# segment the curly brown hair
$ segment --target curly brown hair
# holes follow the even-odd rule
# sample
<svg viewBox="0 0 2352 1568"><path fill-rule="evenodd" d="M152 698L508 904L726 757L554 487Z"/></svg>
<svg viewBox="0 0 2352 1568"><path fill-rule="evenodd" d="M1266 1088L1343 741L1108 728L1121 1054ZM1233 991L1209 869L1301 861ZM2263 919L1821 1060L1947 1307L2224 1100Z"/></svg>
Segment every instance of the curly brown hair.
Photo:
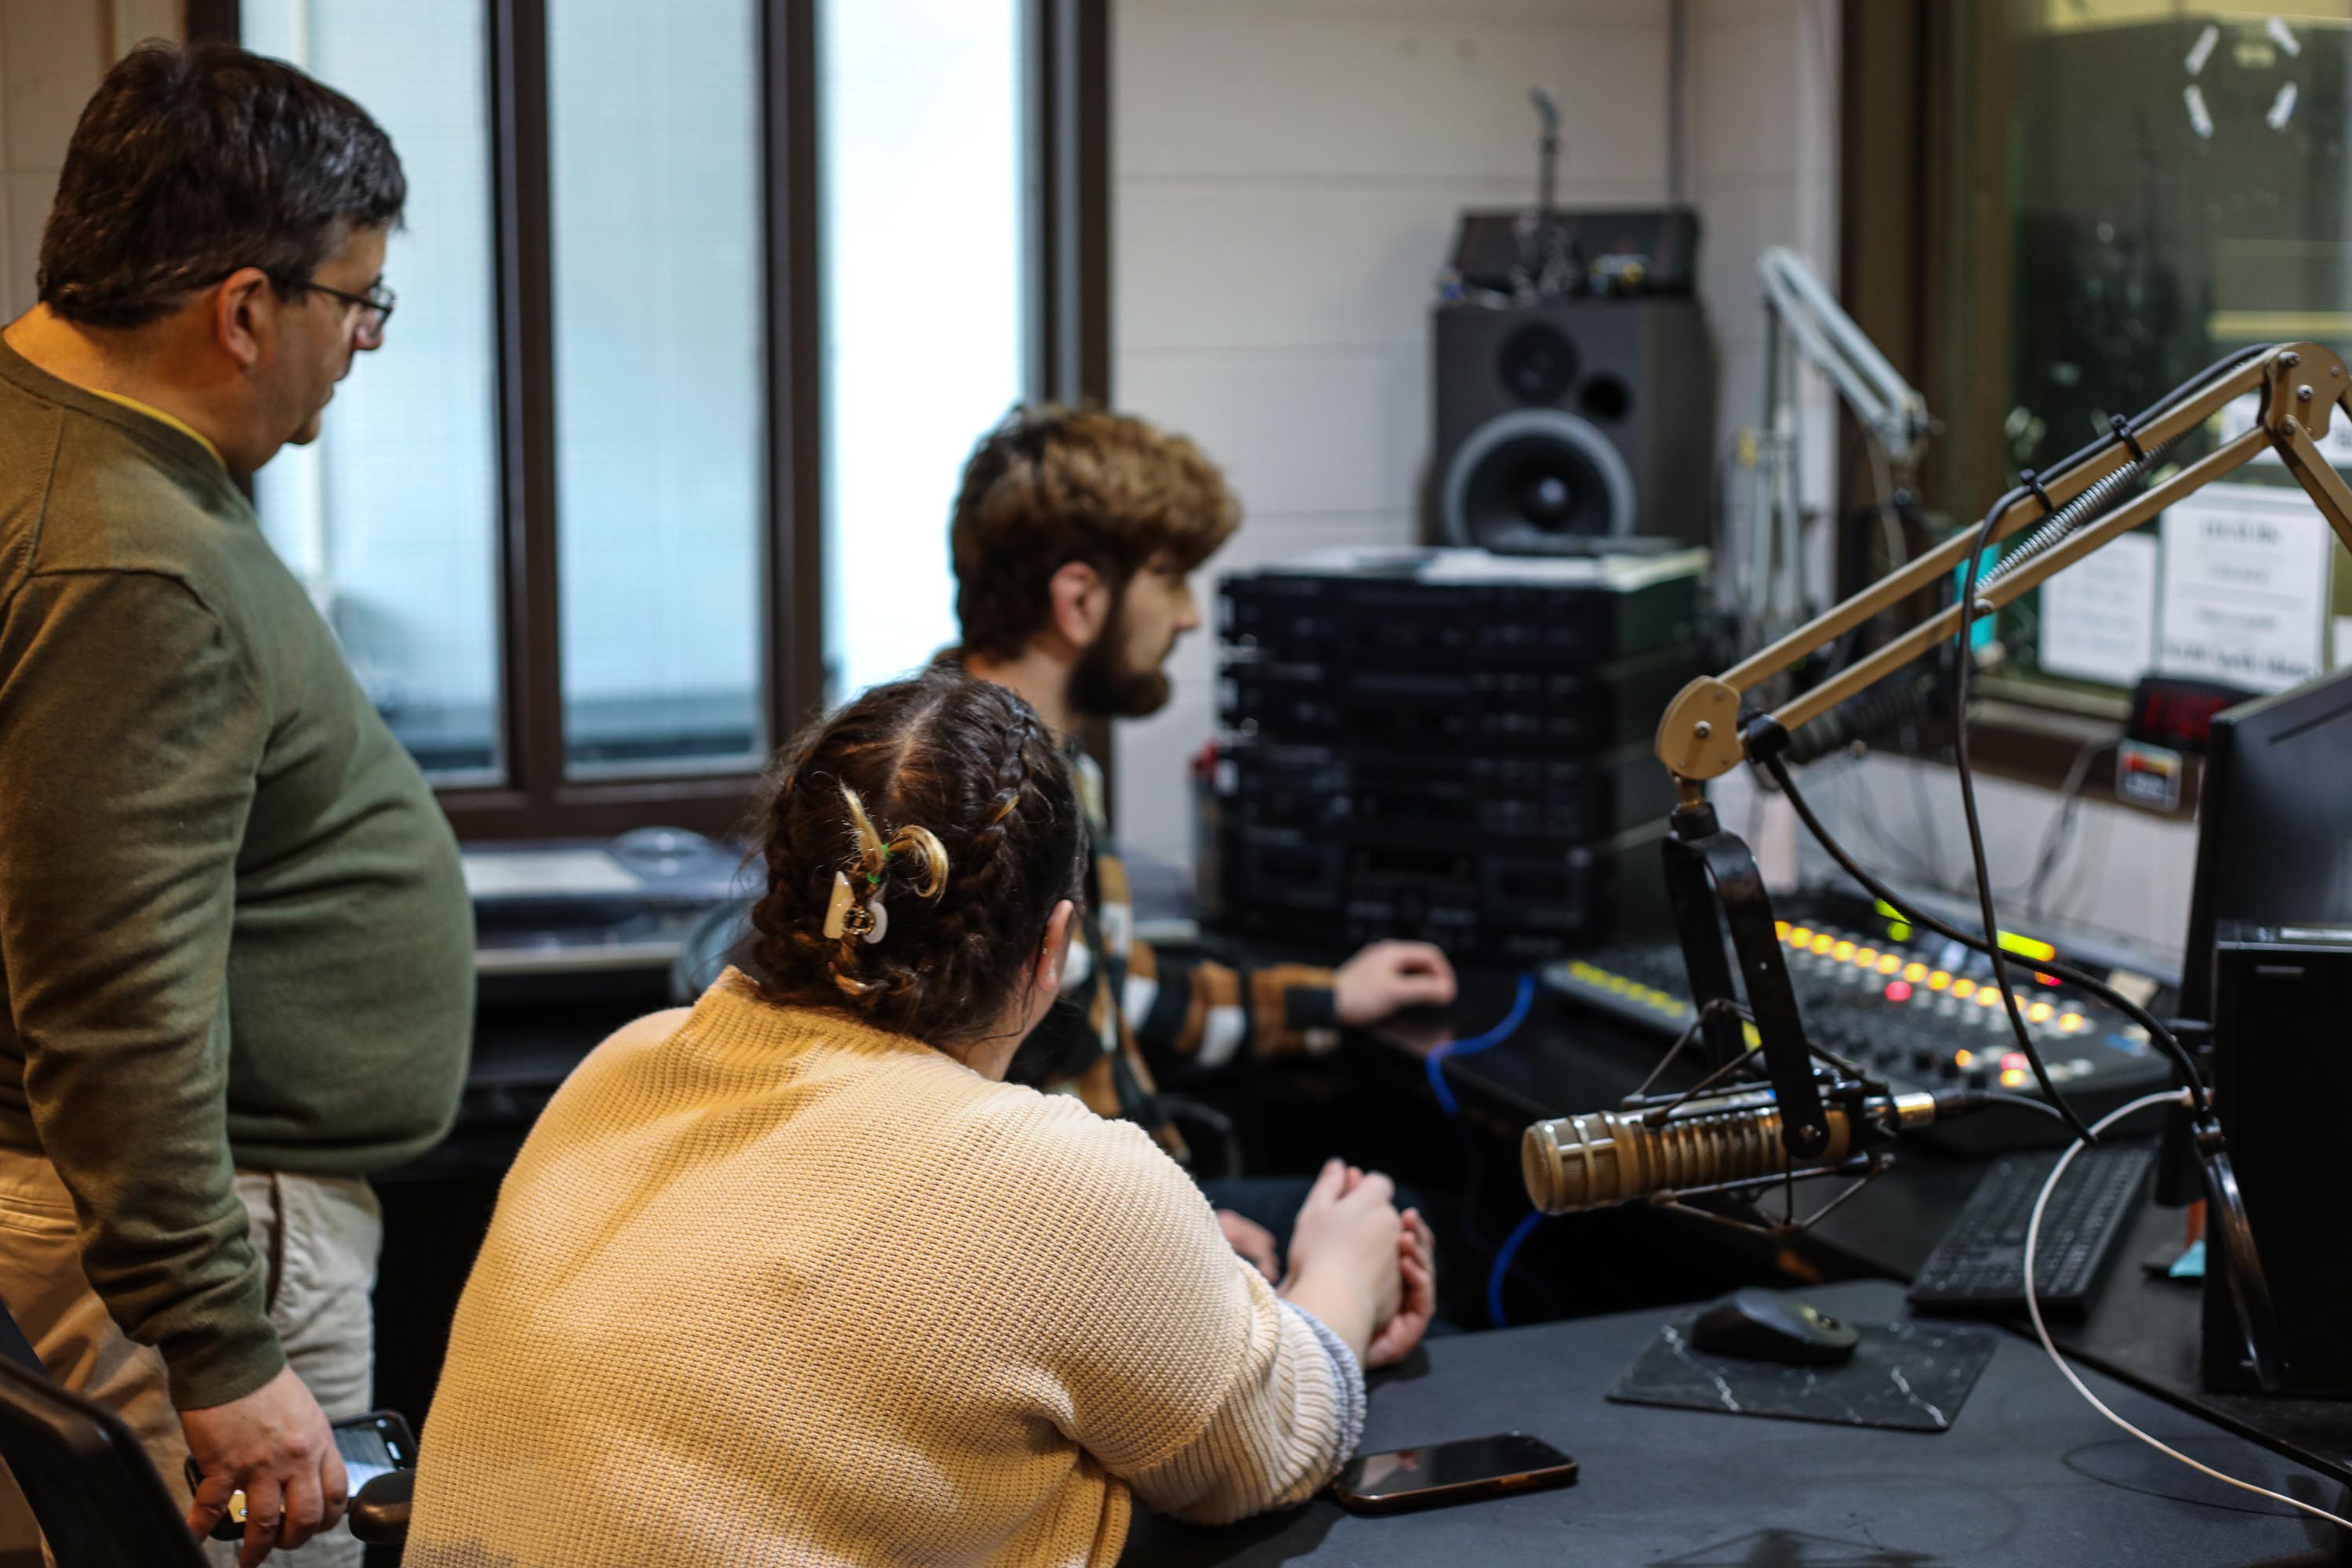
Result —
<svg viewBox="0 0 2352 1568"><path fill-rule="evenodd" d="M1059 901L1081 898L1086 830L1068 762L1029 705L1006 689L938 665L915 678L875 687L796 738L782 754L771 783L762 834L769 888L753 908L750 965L771 1001L840 1011L867 1025L946 1047L981 1040L1010 1003ZM882 939L869 944L853 931L829 940L823 932L836 872L847 875L859 902L878 894L888 921Z"/></svg>
<svg viewBox="0 0 2352 1568"><path fill-rule="evenodd" d="M1049 616L1049 580L1061 566L1077 561L1092 565L1118 592L1142 567L1160 557L1189 573L1223 545L1240 521L1240 505L1220 470L1189 439L1162 432L1139 418L1092 408L1019 406L979 442L966 464L951 521L950 546L963 649L999 658L1015 658Z"/></svg>

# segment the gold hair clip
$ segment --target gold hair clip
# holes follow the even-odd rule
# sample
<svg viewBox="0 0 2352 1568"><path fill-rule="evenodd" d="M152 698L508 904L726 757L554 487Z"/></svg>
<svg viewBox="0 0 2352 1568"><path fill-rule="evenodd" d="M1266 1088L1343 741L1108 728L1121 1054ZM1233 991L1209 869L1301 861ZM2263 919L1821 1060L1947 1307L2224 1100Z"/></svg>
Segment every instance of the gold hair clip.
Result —
<svg viewBox="0 0 2352 1568"><path fill-rule="evenodd" d="M837 868L822 932L828 940L854 935L868 944L879 943L887 932L887 912L877 893L860 906L847 875ZM878 878L868 878L868 882L878 882Z"/></svg>

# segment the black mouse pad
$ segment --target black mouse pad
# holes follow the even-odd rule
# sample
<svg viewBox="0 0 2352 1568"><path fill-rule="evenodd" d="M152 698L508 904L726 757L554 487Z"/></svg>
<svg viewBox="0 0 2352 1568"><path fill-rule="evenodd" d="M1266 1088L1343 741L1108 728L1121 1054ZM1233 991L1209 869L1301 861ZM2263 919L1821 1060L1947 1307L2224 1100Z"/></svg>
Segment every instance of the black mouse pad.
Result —
<svg viewBox="0 0 2352 1568"><path fill-rule="evenodd" d="M1996 1348L1996 1333L1983 1328L1903 1321L1853 1325L1859 1338L1853 1356L1840 1366L1790 1366L1712 1355L1692 1349L1687 1339L1696 1313L1668 1322L1606 1394L1613 1401L1902 1430L1947 1431Z"/></svg>

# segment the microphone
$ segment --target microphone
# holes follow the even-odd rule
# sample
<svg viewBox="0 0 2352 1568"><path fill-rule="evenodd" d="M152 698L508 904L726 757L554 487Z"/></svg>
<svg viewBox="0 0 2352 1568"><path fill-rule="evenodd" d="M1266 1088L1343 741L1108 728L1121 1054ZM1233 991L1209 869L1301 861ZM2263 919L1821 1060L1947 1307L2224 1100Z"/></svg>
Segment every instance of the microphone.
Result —
<svg viewBox="0 0 2352 1568"><path fill-rule="evenodd" d="M1793 1163L1781 1140L1781 1112L1771 1089L1757 1089L1694 1099L1657 1126L1651 1125L1644 1111L1604 1111L1544 1121L1528 1127L1522 1140L1522 1176L1532 1203L1546 1214L1578 1212L1656 1195L1686 1195L1737 1183L1837 1166L1865 1139L1927 1124L1980 1108L1991 1100L1976 1091L1958 1089L1864 1099L1858 1110L1834 1101L1824 1108L1830 1140L1822 1152Z"/></svg>

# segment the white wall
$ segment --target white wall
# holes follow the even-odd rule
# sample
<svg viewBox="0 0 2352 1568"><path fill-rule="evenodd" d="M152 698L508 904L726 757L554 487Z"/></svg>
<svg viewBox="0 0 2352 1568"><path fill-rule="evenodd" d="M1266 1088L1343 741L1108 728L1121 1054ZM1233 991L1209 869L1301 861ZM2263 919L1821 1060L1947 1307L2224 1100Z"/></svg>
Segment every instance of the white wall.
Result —
<svg viewBox="0 0 2352 1568"><path fill-rule="evenodd" d="M1113 395L1119 406L1194 437L1228 471L1248 510L1243 531L1195 584L1208 602L1218 574L1336 542L1409 542L1429 446L1428 310L1461 208L1528 204L1535 192L1537 125L1526 94L1538 81L1557 89L1564 114L1561 199L1570 205L1655 203L1667 196L1668 7L1665 0L1119 0L1113 19ZM1752 422L1760 395L1760 313L1753 264L1763 244L1797 244L1832 281L1836 244L1836 5L1833 0L1691 0L1685 70L1688 195L1702 215L1702 294L1721 347L1719 431ZM1213 640L1204 630L1177 651L1175 700L1158 717L1121 727L1117 752L1119 829L1133 846L1185 863L1192 855L1185 763L1211 735Z"/></svg>
<svg viewBox="0 0 2352 1568"><path fill-rule="evenodd" d="M1838 286L1839 209L1839 6L1835 0L1691 0L1685 110L1692 160L1691 197L1703 220L1700 290L1718 349L1718 435L1727 440L1759 418L1764 371L1764 320L1755 264L1762 248L1778 244L1797 249L1834 293ZM1834 396L1821 377L1808 376L1803 416L1807 447L1799 468L1807 506L1824 506L1834 484Z"/></svg>
<svg viewBox="0 0 2352 1568"><path fill-rule="evenodd" d="M182 37L184 26L181 0L0 0L0 320L11 320L35 302L39 235L52 201L68 141L83 106L110 64L144 37Z"/></svg>

